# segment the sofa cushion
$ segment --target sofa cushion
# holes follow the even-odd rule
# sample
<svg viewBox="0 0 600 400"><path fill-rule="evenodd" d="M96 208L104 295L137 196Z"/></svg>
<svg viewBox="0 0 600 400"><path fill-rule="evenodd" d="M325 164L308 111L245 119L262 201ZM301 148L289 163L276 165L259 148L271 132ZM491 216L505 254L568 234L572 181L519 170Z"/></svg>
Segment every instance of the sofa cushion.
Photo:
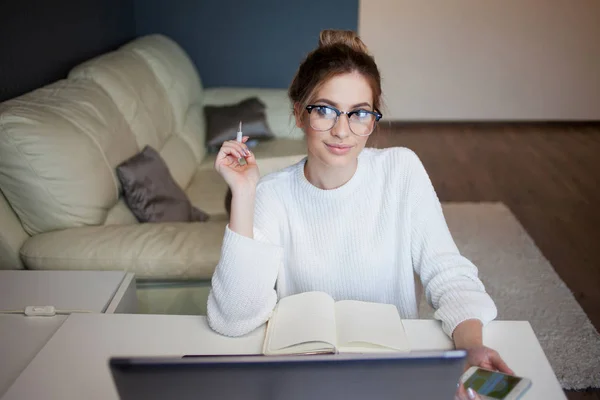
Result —
<svg viewBox="0 0 600 400"><path fill-rule="evenodd" d="M127 50L119 50L114 52L104 54L81 64L74 68L68 75L72 78L86 79L96 82L108 93L124 116L136 138L139 151L148 145L158 150L168 166L179 185L186 186L193 175L199 160L189 141L179 128L180 124L174 116L179 113L170 102L171 99L147 61L137 53ZM194 116L191 111L187 119L191 125L197 125L199 116Z"/></svg>
<svg viewBox="0 0 600 400"><path fill-rule="evenodd" d="M26 230L30 234L85 225L98 225L103 223L108 211L118 202L120 186L114 169L120 162L138 152L136 141L122 115L106 92L94 82L78 79L60 81L0 104L0 188Z"/></svg>
<svg viewBox="0 0 600 400"><path fill-rule="evenodd" d="M239 122L243 123L242 129L244 136L248 136L250 139L267 140L272 139L274 136L266 121L265 106L258 98L255 97L246 99L234 104L219 106L205 106L205 112L207 127L206 138L208 151L212 153L217 153L224 142L228 140L235 140L239 129Z"/></svg>
<svg viewBox="0 0 600 400"><path fill-rule="evenodd" d="M125 161L117 167L117 173L123 189L123 196L126 203L140 222L191 222L195 221L202 222L208 220L208 215L202 211L192 206L186 194L171 176L168 168L158 152L150 146L146 146L142 151Z"/></svg>
<svg viewBox="0 0 600 400"><path fill-rule="evenodd" d="M165 92L166 96L171 107L174 119L174 132L185 141L194 154L197 163L201 161L205 153L205 120L203 110L203 99L204 95L201 80L192 61L183 49L173 40L163 35L153 34L141 37L124 45L120 50L132 51L144 59L151 69Z"/></svg>
<svg viewBox="0 0 600 400"><path fill-rule="evenodd" d="M144 59L132 52L114 51L89 60L75 67L69 74L70 79L88 79L97 83L107 92L128 123L136 139L139 150L148 145L160 150L173 131L173 117L171 107L164 91Z"/></svg>
<svg viewBox="0 0 600 400"><path fill-rule="evenodd" d="M203 223L167 223L99 226L76 228L40 234L29 238L21 249L21 256L28 269L41 270L114 270L134 272L138 279L171 279L175 280L192 279L210 279L219 259L226 221L208 221Z"/></svg>
<svg viewBox="0 0 600 400"><path fill-rule="evenodd" d="M24 268L23 264L19 256L19 251L25 240L29 237L23 229L19 220L1 192L0 193L0 270L5 269L15 270Z"/></svg>

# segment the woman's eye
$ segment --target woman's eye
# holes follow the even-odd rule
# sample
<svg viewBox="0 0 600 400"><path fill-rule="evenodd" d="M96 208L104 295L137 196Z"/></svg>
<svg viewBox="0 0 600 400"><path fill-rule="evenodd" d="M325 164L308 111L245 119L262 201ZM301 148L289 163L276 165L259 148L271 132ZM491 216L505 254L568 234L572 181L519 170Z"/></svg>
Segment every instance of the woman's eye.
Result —
<svg viewBox="0 0 600 400"><path fill-rule="evenodd" d="M355 113L356 116L360 119L366 119L370 117L371 115L370 113L364 110L357 110Z"/></svg>
<svg viewBox="0 0 600 400"><path fill-rule="evenodd" d="M317 107L317 112L322 116L330 116L335 113L333 111L327 107Z"/></svg>

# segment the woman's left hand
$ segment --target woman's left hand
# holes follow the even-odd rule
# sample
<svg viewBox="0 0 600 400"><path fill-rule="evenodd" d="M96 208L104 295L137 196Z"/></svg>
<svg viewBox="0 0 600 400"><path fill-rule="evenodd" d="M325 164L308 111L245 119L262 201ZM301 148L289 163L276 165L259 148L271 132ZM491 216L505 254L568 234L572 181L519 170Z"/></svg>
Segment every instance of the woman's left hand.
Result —
<svg viewBox="0 0 600 400"><path fill-rule="evenodd" d="M502 359L498 353L498 352L485 346L479 346L467 350L467 369L474 366L489 370L496 371L511 375L515 374Z"/></svg>
<svg viewBox="0 0 600 400"><path fill-rule="evenodd" d="M497 351L484 346L479 346L467 350L467 363L466 370L473 366L474 366L489 370L502 372L510 375L514 375L514 373L502 359ZM459 387L455 395L455 400L467 400L480 399L476 392L471 390L467 391L462 384Z"/></svg>

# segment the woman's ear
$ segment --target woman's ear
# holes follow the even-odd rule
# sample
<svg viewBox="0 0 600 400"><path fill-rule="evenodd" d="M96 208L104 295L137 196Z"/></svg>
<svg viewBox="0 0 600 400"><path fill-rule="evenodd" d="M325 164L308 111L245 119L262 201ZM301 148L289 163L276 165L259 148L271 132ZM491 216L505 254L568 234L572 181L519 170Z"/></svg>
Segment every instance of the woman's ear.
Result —
<svg viewBox="0 0 600 400"><path fill-rule="evenodd" d="M294 118L295 116L296 125L298 128L303 129L304 127L302 118L303 114L302 110L300 109L300 105L297 101L295 104L294 102Z"/></svg>

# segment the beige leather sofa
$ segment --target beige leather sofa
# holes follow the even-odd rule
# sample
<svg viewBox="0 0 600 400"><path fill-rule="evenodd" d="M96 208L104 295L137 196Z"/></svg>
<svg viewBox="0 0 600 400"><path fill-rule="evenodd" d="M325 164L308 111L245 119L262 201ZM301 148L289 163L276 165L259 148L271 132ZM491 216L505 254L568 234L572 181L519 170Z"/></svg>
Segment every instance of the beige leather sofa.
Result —
<svg viewBox="0 0 600 400"><path fill-rule="evenodd" d="M75 67L67 78L0 104L0 269L71 270L121 270L135 272L139 280L150 280L155 282L209 280L220 256L220 248L226 221L224 202L227 186L213 168L214 156L206 154L204 143L205 131L203 105L233 103L250 96L258 96L267 106L267 119L277 138L273 141L260 143L255 151L262 175L301 160L306 151L301 132L294 127L285 90L216 88L203 89L199 76L188 56L175 42L161 35L152 35L137 39L113 52L102 55ZM211 215L209 223L191 223L139 224L123 201L115 169L118 164L140 151L147 144L159 150L175 180L188 194L193 204Z"/></svg>

